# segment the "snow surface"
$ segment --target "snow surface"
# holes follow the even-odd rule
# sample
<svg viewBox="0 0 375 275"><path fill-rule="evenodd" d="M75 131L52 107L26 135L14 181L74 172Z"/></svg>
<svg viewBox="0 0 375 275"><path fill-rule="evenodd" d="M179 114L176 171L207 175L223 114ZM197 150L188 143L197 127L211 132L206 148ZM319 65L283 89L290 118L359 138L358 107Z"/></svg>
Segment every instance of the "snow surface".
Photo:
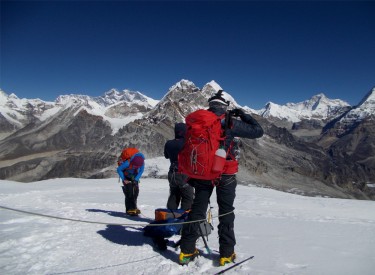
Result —
<svg viewBox="0 0 375 275"><path fill-rule="evenodd" d="M7 207L63 218L96 222L88 223L57 219L1 209L0 224L0 274L213 274L223 269L217 266L217 254L208 255L201 238L196 245L205 253L187 266L178 266L177 261L179 250L170 247L164 252L154 250L151 239L143 236L142 227L153 219L155 208L165 207L169 190L167 179L141 178L138 205L143 214L138 217L129 217L124 215L124 197L117 179L87 179L65 178L29 183L21 183L2 180L0 184L0 205ZM375 202L369 201L306 197L252 186L238 186L235 204L236 210L235 230L237 239L236 251L239 261L253 254L255 258L230 271L226 274L259 274L263 275L286 274L363 274L374 274L375 266ZM209 237L208 243L211 249L218 250L217 227L217 207L215 193L212 202L215 229ZM153 164L165 167L166 161L161 163L156 159L147 163L151 172ZM179 236L175 236L170 239L176 241Z"/></svg>

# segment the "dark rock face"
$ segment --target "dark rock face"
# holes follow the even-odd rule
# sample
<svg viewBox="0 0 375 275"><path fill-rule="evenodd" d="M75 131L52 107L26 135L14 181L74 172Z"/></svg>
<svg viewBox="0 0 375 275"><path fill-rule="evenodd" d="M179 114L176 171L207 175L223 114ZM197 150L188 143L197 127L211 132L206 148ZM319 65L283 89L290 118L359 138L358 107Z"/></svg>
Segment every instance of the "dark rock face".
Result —
<svg viewBox="0 0 375 275"><path fill-rule="evenodd" d="M95 169L99 167L94 161L99 158L92 159L91 147L96 147L100 153L100 143L105 143L106 138L111 137L111 127L101 117L93 116L84 111L79 112L76 116L71 116L76 110L71 109L63 112L58 116L51 120L46 124L33 124L16 133L4 140L0 142L1 159L0 160L0 179L12 179L22 181L32 181L56 177L61 175L72 176L77 176L82 173L82 165L84 169L90 168ZM65 166L60 170L55 168L59 163L71 161L73 155L78 155L83 164L81 165ZM104 161L104 165L108 164L108 161Z"/></svg>
<svg viewBox="0 0 375 275"><path fill-rule="evenodd" d="M292 130L298 130L305 129L309 130L320 129L324 126L323 122L321 120L317 120L313 119L309 120L304 119L299 122L293 123L292 128Z"/></svg>
<svg viewBox="0 0 375 275"><path fill-rule="evenodd" d="M367 119L358 124L344 135L341 135L328 149L328 153L336 163L338 167L336 172L340 181L340 183L345 184L350 188L354 188L358 187L362 190L365 188L367 183L373 183L375 178L375 120Z"/></svg>
<svg viewBox="0 0 375 275"><path fill-rule="evenodd" d="M112 107L107 110L105 114L106 115L110 117L116 117L114 116L122 117L126 117L130 115L133 115L139 112L145 113L146 112L152 109L150 109L143 105L139 105L135 104L131 105L125 102L120 104L119 104Z"/></svg>
<svg viewBox="0 0 375 275"><path fill-rule="evenodd" d="M0 112L0 133L3 133L12 132L16 130L16 127L10 123L9 122Z"/></svg>
<svg viewBox="0 0 375 275"><path fill-rule="evenodd" d="M244 141L243 163L252 176L256 175L256 181L259 185L272 187L279 190L307 195L341 197L352 197L344 190L329 183L326 179L330 173L329 170L331 163L324 149L311 143L307 143L295 138L286 128L280 128L261 120L262 125L265 130L265 136L259 140Z"/></svg>

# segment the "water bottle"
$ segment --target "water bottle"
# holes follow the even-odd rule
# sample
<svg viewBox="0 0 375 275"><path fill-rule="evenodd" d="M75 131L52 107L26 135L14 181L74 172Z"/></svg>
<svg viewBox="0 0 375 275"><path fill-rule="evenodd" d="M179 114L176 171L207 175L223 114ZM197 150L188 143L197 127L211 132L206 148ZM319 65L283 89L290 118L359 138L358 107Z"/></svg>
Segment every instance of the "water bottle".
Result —
<svg viewBox="0 0 375 275"><path fill-rule="evenodd" d="M225 164L226 158L226 152L223 148L219 148L215 153L215 154L212 167L212 172L215 173L221 173L223 170Z"/></svg>

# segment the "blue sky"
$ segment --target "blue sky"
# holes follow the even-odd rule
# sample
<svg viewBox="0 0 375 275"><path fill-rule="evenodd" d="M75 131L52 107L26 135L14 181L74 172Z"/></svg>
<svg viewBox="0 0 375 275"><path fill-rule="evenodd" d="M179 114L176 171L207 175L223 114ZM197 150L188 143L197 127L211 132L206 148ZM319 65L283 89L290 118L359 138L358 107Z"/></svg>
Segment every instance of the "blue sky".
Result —
<svg viewBox="0 0 375 275"><path fill-rule="evenodd" d="M227 1L75 1L1 1L1 55L0 88L7 93L13 93L22 98L37 98L54 101L58 95L71 93L99 96L111 88L137 90L155 99L161 99L171 86L182 79L188 79L201 88L213 79L236 98L238 103L259 109L269 101L280 104L303 101L322 91L330 98L340 98L353 105L357 104L375 84L375 2L339 1L290 1Z"/></svg>

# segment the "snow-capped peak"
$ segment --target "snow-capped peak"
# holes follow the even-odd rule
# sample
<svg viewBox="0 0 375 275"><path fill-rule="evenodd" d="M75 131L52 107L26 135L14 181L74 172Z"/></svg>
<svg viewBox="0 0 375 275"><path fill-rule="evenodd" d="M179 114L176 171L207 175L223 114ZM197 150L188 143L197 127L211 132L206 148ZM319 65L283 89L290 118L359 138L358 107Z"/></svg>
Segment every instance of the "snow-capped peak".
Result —
<svg viewBox="0 0 375 275"><path fill-rule="evenodd" d="M90 96L77 94L70 94L68 95L60 95L55 101L56 105L58 106L62 106L66 107L76 105L78 104L83 105L89 105L92 100L92 99Z"/></svg>
<svg viewBox="0 0 375 275"><path fill-rule="evenodd" d="M374 116L375 114L375 88L373 88L373 89L369 91L359 104L349 111L340 121L344 123L352 123L350 122L361 120L367 117Z"/></svg>
<svg viewBox="0 0 375 275"><path fill-rule="evenodd" d="M240 107L240 106L235 100L232 95L222 88L216 81L213 80L204 85L204 86L202 89L202 93L206 95L207 97L207 99L214 95L216 93L220 90L224 90L224 91L226 94L227 100L229 100L234 107Z"/></svg>
<svg viewBox="0 0 375 275"><path fill-rule="evenodd" d="M8 96L4 91L0 89L0 102L5 102L7 100Z"/></svg>
<svg viewBox="0 0 375 275"><path fill-rule="evenodd" d="M181 79L181 80L169 88L169 92L177 89L179 90L183 90L188 87L196 87L196 85L191 81L183 79Z"/></svg>
<svg viewBox="0 0 375 275"><path fill-rule="evenodd" d="M117 89L113 88L109 90L110 91L105 92L104 97L121 97L121 94Z"/></svg>
<svg viewBox="0 0 375 275"><path fill-rule="evenodd" d="M123 101L132 104L145 105L145 106L149 105L153 108L158 102L159 101L146 96L141 93L137 91L133 91L126 89L122 91L118 91L117 89L111 89L104 94L104 96L94 98L94 100L103 104L107 106L118 103L118 102Z"/></svg>
<svg viewBox="0 0 375 275"><path fill-rule="evenodd" d="M366 105L375 105L375 86L373 89L369 91L357 106L360 106L365 104Z"/></svg>
<svg viewBox="0 0 375 275"><path fill-rule="evenodd" d="M326 97L322 92L318 94L313 96L309 99L302 102L296 103L288 103L284 105L280 105L270 102L266 104L264 108L259 111L259 114L264 117L274 117L282 119L286 119L293 122L297 122L303 119L326 119L334 115L341 109L350 106L348 103L339 99L330 99Z"/></svg>
<svg viewBox="0 0 375 275"><path fill-rule="evenodd" d="M10 99L20 99L16 96L18 95L16 95L13 93L12 93L7 97Z"/></svg>
<svg viewBox="0 0 375 275"><path fill-rule="evenodd" d="M221 86L216 82L214 80L210 81L210 82L205 85L207 85L211 86L216 92L220 90L223 90Z"/></svg>
<svg viewBox="0 0 375 275"><path fill-rule="evenodd" d="M219 84L218 84L213 80L204 85L203 89L202 87L202 91L203 91L208 94L211 95L212 95L219 91L219 90L223 90Z"/></svg>

